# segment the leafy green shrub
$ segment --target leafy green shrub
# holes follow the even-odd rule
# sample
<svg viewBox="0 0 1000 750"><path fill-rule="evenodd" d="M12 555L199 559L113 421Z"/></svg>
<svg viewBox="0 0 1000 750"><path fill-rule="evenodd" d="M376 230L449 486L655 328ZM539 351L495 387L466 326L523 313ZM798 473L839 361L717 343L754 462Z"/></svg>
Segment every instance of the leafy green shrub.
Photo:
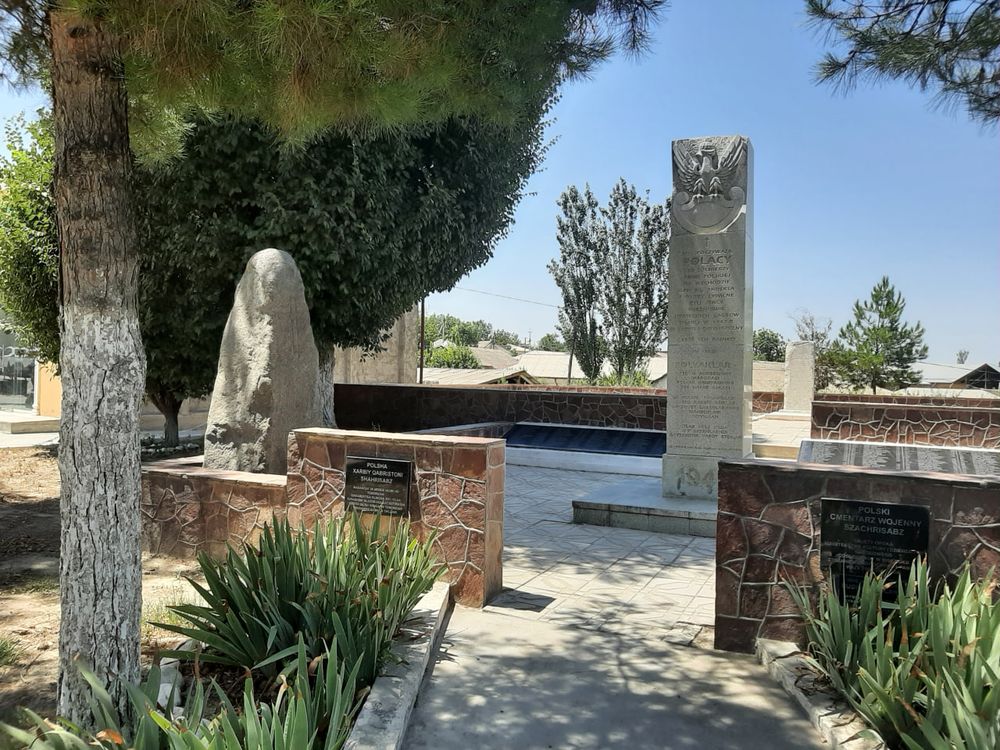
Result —
<svg viewBox="0 0 1000 750"><path fill-rule="evenodd" d="M951 749L990 750L1000 747L1000 604L994 601L995 580L973 582L967 565L953 588L945 584L935 599L925 561L914 561L907 579L892 582L889 574L868 574L853 601L841 602L834 591L823 592L813 603L805 589L790 589L805 617L811 657L814 664L893 748L945 750ZM899 587L895 603L887 593L893 586Z"/></svg>
<svg viewBox="0 0 1000 750"><path fill-rule="evenodd" d="M470 369L478 368L480 364L470 346L450 344L445 346L434 348L427 355L425 363L427 367Z"/></svg>
<svg viewBox="0 0 1000 750"><path fill-rule="evenodd" d="M643 369L623 373L620 377L614 374L602 375L597 380L596 385L607 387L621 387L648 388L652 385L647 371Z"/></svg>
<svg viewBox="0 0 1000 750"><path fill-rule="evenodd" d="M206 585L188 579L204 600L205 605L187 604L170 607L186 624L157 623L157 627L193 638L207 647L196 657L200 660L276 674L283 658L293 656L300 635L310 658L322 654L326 644L336 641L340 655L349 663L360 662L359 686L370 686L391 645L391 639L413 607L441 573L431 553L430 541L420 542L410 536L408 524L403 521L391 535L381 531L377 522L367 530L356 514L333 521L324 528L318 525L311 535L282 521L263 530L258 548L247 547L242 553L230 549L225 560L217 561L205 555L198 558ZM191 659L195 652L180 651L166 654Z"/></svg>

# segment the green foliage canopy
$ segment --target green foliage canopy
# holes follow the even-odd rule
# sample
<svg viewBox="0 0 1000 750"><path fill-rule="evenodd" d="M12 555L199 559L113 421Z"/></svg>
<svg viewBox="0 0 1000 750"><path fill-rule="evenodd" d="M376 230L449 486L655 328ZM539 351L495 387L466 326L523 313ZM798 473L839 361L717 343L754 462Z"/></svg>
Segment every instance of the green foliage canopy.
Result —
<svg viewBox="0 0 1000 750"><path fill-rule="evenodd" d="M558 335L554 333L546 333L538 340L537 347L541 351L566 352L566 345Z"/></svg>
<svg viewBox="0 0 1000 750"><path fill-rule="evenodd" d="M206 394L213 384L219 345L236 283L251 254L270 245L292 253L302 272L315 336L322 349L337 346L378 347L384 329L426 294L447 289L466 273L485 262L508 226L525 183L543 156L542 119L547 101L541 103L521 129L502 128L467 118L409 134L369 137L329 134L301 150L281 150L272 130L226 119L196 121L186 135L184 157L157 169L137 169L136 182L143 253L140 281L140 315L147 356L147 391L162 410L177 407L184 398ZM0 220L5 230L0 241L0 278L4 278L2 302L26 343L40 349L43 359L58 359L57 255L51 196L51 134L45 119L29 126L30 143L16 126L8 135L11 157L0 167L9 189L0 199ZM452 322L477 342L491 334L487 323L467 324Z"/></svg>
<svg viewBox="0 0 1000 750"><path fill-rule="evenodd" d="M64 5L82 16L97 19L119 39L131 103L130 129L136 151L153 156L175 152L186 130L182 114L195 110L223 112L263 123L300 143L331 125L363 132L394 130L456 116L477 115L491 122L511 125L556 78L584 75L617 48L641 50L662 0L613 0L471 3L460 0L402 3L391 0L361 0L352 3L209 0L181 3L164 0L72 0ZM0 6L8 14L5 57L22 79L38 79L47 67L46 26L47 3L5 0Z"/></svg>
<svg viewBox="0 0 1000 750"><path fill-rule="evenodd" d="M768 328L755 329L753 336L753 358L758 361L777 362L783 362L785 358L786 342L780 334Z"/></svg>
<svg viewBox="0 0 1000 750"><path fill-rule="evenodd" d="M453 343L430 350L425 359L425 366L430 367L468 369L478 368L480 364L473 351L467 346Z"/></svg>
<svg viewBox="0 0 1000 750"><path fill-rule="evenodd" d="M19 116L6 124L7 157L0 156L0 251L0 309L6 314L0 323L10 330L22 344L36 350L39 360L57 362L59 347L58 293L58 253L55 241L55 212L50 196L53 156L53 141L50 122L44 117L29 123Z"/></svg>
<svg viewBox="0 0 1000 750"><path fill-rule="evenodd" d="M843 55L828 52L817 67L818 79L850 85L861 77L898 78L915 83L922 89L935 88L941 100L962 102L973 118L992 123L1000 119L1000 4L993 0L806 0L807 12L813 21L847 46Z"/></svg>

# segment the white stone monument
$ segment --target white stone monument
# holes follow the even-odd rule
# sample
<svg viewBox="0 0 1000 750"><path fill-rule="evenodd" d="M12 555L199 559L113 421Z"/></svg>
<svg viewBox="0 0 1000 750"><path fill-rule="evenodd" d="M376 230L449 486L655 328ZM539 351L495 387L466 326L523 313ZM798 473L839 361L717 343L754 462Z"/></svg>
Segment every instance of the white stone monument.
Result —
<svg viewBox="0 0 1000 750"><path fill-rule="evenodd" d="M739 135L678 140L672 144L673 162L672 233L669 261L670 295L668 313L667 431L663 470L663 496L699 499L718 499L718 460L751 456L752 391L752 149L749 139Z"/></svg>
<svg viewBox="0 0 1000 750"><path fill-rule="evenodd" d="M783 411L806 414L810 413L815 387L815 346L813 342L799 341L787 343L786 350L784 381L784 400Z"/></svg>

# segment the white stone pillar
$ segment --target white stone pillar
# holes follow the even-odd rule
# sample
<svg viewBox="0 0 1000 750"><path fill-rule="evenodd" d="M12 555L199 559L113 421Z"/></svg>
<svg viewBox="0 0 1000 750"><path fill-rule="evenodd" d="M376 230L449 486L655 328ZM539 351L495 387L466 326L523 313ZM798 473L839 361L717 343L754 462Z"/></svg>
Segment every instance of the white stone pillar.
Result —
<svg viewBox="0 0 1000 750"><path fill-rule="evenodd" d="M810 413L815 387L815 346L813 342L799 341L788 343L786 349L784 380L784 400L783 411Z"/></svg>
<svg viewBox="0 0 1000 750"><path fill-rule="evenodd" d="M751 456L753 263L752 258L752 146L744 136L724 136L673 141L672 237L669 260L667 411L666 453L663 458L663 495L716 500L718 491L718 460Z"/></svg>

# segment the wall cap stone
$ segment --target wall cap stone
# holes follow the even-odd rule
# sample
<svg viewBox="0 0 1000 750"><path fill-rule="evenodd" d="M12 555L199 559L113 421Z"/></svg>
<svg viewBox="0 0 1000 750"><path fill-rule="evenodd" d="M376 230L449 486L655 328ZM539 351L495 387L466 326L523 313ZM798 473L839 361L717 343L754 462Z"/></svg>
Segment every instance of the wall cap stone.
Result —
<svg viewBox="0 0 1000 750"><path fill-rule="evenodd" d="M719 462L720 466L728 466L738 469L763 467L778 473L795 474L806 474L820 476L853 476L907 478L930 480L950 485L972 487L986 489L1000 489L1000 477L978 476L937 472L899 471L865 467L802 463L784 460L752 459L726 459Z"/></svg>
<svg viewBox="0 0 1000 750"><path fill-rule="evenodd" d="M236 482L243 485L252 485L270 487L280 487L285 485L287 481L286 475L269 474L206 468L182 461L166 460L167 461L146 463L141 466L142 473L166 475L182 478L189 477Z"/></svg>
<svg viewBox="0 0 1000 750"><path fill-rule="evenodd" d="M886 750L885 742L823 679L809 663L808 658L794 643L767 639L758 639L756 645L757 657L768 672L802 708L823 739L830 747L842 750Z"/></svg>
<svg viewBox="0 0 1000 750"><path fill-rule="evenodd" d="M384 664L383 670L376 679L344 746L346 750L397 750L402 747L413 708L426 672L445 629L451 604L449 584L439 582L418 602L402 629L421 633L413 641L398 637L393 644L393 657Z"/></svg>
<svg viewBox="0 0 1000 750"><path fill-rule="evenodd" d="M357 430L346 430L327 428L304 428L293 430L293 434L297 436L327 438L353 438L361 440L391 440L393 444L405 444L410 443L433 446L438 445L483 446L498 445L506 444L503 438L490 438L409 433L388 432Z"/></svg>

